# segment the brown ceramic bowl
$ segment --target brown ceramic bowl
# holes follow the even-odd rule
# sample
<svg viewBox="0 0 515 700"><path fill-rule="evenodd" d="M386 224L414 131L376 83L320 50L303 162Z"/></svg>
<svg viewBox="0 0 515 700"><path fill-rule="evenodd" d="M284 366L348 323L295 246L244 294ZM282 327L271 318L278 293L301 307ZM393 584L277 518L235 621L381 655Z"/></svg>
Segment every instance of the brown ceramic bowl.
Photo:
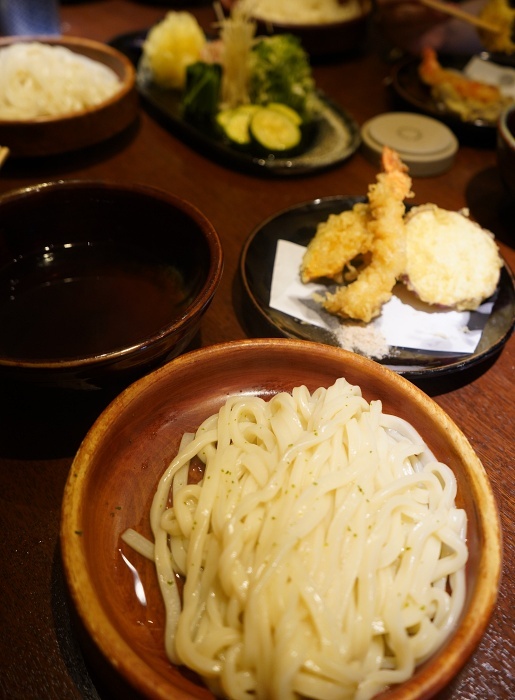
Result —
<svg viewBox="0 0 515 700"><path fill-rule="evenodd" d="M320 60L352 53L364 48L368 35L372 6L369 0L362 0L361 13L343 20L323 23L304 23L296 22L294 17L291 21L272 21L256 16L257 35L267 35L287 33L297 36L300 40L305 50L313 60ZM222 4L228 10L231 5L231 0L223 0Z"/></svg>
<svg viewBox="0 0 515 700"><path fill-rule="evenodd" d="M212 225L196 207L173 194L141 185L128 185L90 181L58 181L16 190L0 198L0 378L74 390L88 390L130 381L183 351L198 332L201 320L215 293L222 274L223 259L220 241Z"/></svg>
<svg viewBox="0 0 515 700"><path fill-rule="evenodd" d="M515 198L515 103L504 109L500 116L497 131L497 161L500 174L505 187L510 196Z"/></svg>
<svg viewBox="0 0 515 700"><path fill-rule="evenodd" d="M30 36L26 37L8 37L0 38L0 51L3 47L23 42L35 41L50 45L58 45L97 61L109 67L119 76L120 88L114 96L94 107L57 118L42 118L25 121L10 121L0 120L0 144L9 148L12 157L24 157L47 156L82 149L108 139L121 132L134 122L138 112L139 106L135 82L135 70L129 59L118 51L105 44L88 39L69 37L58 38L50 37Z"/></svg>
<svg viewBox="0 0 515 700"><path fill-rule="evenodd" d="M466 571L467 589L465 608L450 639L436 655L418 668L412 679L380 696L386 700L413 700L430 697L449 682L472 653L486 627L496 599L501 565L500 529L497 509L486 472L465 436L440 407L407 380L366 358L329 346L303 341L282 339L240 340L187 353L129 387L104 411L85 438L71 468L64 495L61 526L61 541L64 567L71 595L89 639L123 678L144 697L156 699L214 698L188 674L168 663L163 648L163 610L153 564L123 545L119 535L130 526L149 534L148 515L153 494L161 474L177 450L182 432L195 430L204 418L217 411L231 394L256 394L266 397L305 383L310 390L331 384L340 376L361 387L366 400L381 398L384 410L405 418L417 428L437 456L452 468L458 481L458 505L467 511L470 556ZM133 575L123 556L135 567L146 595L146 608L137 601Z"/></svg>

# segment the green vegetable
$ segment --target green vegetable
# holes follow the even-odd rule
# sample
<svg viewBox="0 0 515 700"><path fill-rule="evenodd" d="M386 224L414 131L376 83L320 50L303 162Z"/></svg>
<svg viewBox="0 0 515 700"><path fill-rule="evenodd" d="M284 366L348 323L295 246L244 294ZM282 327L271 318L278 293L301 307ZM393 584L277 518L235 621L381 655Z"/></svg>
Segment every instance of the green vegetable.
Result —
<svg viewBox="0 0 515 700"><path fill-rule="evenodd" d="M188 66L186 74L186 83L182 99L182 113L184 118L197 124L210 123L218 108L220 92L222 70L220 64L214 63L210 64L198 61Z"/></svg>
<svg viewBox="0 0 515 700"><path fill-rule="evenodd" d="M249 79L249 93L251 102L263 105L271 103L280 103L290 107L300 114L304 121L311 119L316 104L315 83L313 78L308 56L302 47L300 40L291 34L278 34L268 37L263 37L256 44L250 54Z"/></svg>
<svg viewBox="0 0 515 700"><path fill-rule="evenodd" d="M300 115L290 107L276 103L265 106L249 104L230 109L222 110L216 115L216 122L221 134L232 146L261 155L289 155L297 152L304 142L304 125Z"/></svg>
<svg viewBox="0 0 515 700"><path fill-rule="evenodd" d="M279 112L287 117L292 121L299 126L302 124L302 118L299 113L287 105L280 103L271 103L267 105L268 108Z"/></svg>
<svg viewBox="0 0 515 700"><path fill-rule="evenodd" d="M217 114L216 121L223 134L231 144L238 146L248 146L251 140L249 127L250 121L256 110L261 108L257 105L244 105L231 109L222 110Z"/></svg>
<svg viewBox="0 0 515 700"><path fill-rule="evenodd" d="M280 110L268 107L263 107L258 109L250 121L250 131L251 137L255 143L259 145L265 152L275 154L287 154L291 153L298 148L302 140L302 132L298 121L292 119L290 115Z"/></svg>

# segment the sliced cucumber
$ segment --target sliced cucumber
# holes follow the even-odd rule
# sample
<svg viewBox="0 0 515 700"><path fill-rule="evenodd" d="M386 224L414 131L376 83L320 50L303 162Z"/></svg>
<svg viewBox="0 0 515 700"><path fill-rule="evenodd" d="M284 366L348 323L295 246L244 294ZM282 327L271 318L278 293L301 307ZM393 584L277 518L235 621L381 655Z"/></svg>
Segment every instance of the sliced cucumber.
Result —
<svg viewBox="0 0 515 700"><path fill-rule="evenodd" d="M283 103L273 102L267 104L267 108L278 111L286 116L299 126L302 124L302 118L300 114L295 110L288 105Z"/></svg>
<svg viewBox="0 0 515 700"><path fill-rule="evenodd" d="M282 154L293 151L298 148L302 140L302 132L300 126L282 111L267 106L259 108L251 118L249 127L252 140L260 146L265 151L269 153L280 153Z"/></svg>
<svg viewBox="0 0 515 700"><path fill-rule="evenodd" d="M265 106L253 104L242 105L232 109L221 110L216 116L216 122L223 138L227 140L232 146L262 155L271 154L289 155L301 149L304 136L304 125L300 114L285 104L277 103L272 103Z"/></svg>
<svg viewBox="0 0 515 700"><path fill-rule="evenodd" d="M249 126L252 118L256 111L261 108L257 105L249 105L240 106L232 109L223 110L218 113L216 119L218 125L221 129L224 136L232 143L240 147L249 145L251 141Z"/></svg>

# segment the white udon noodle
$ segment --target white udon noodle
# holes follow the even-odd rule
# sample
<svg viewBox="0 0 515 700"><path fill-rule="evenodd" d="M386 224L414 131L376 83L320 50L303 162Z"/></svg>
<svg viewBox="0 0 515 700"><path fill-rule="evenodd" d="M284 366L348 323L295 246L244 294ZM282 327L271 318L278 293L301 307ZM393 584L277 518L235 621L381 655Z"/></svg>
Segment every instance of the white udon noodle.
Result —
<svg viewBox="0 0 515 700"><path fill-rule="evenodd" d="M365 699L412 676L416 665L430 657L452 631L463 607L465 593L466 513L455 506L456 480L450 468L436 460L413 427L403 420L383 413L381 401L366 402L359 388L340 378L329 389L321 388L310 394L304 386L266 400L252 396L230 397L220 410L184 439L178 453L160 480L150 512L155 547L132 530L123 534L126 542L154 560L166 610L165 648L170 661L194 669L214 692L230 699L269 698ZM203 479L197 484L187 484L188 466L195 456L205 463ZM182 600L176 584L175 572L185 577Z"/></svg>
<svg viewBox="0 0 515 700"><path fill-rule="evenodd" d="M239 0L239 4L254 16L266 21L299 24L323 24L347 20L361 15L366 4L366 0L347 0L343 2L336 0Z"/></svg>
<svg viewBox="0 0 515 700"><path fill-rule="evenodd" d="M106 65L58 45L47 45L40 42L22 42L0 49L0 120L23 121L40 118L63 116L97 105L114 95L120 88L120 81L116 73Z"/></svg>

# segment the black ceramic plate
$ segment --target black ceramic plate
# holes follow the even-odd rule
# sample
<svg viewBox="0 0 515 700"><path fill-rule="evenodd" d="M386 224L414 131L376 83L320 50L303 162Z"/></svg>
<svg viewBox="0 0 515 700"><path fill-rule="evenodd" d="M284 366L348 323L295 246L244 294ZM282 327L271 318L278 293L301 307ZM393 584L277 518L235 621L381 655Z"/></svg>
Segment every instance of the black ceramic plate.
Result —
<svg viewBox="0 0 515 700"><path fill-rule="evenodd" d="M468 122L462 120L455 114L447 110L433 98L429 87L420 80L418 73L420 58L410 57L398 63L392 68L391 77L391 84L393 89L402 102L422 113L442 121L458 135L470 139L495 142L496 125L490 122L478 120ZM462 71L470 59L470 56L449 56L441 55L438 60L444 67ZM484 59L489 60L489 55L485 54Z"/></svg>
<svg viewBox="0 0 515 700"><path fill-rule="evenodd" d="M332 333L271 308L269 304L272 277L277 241L282 239L306 246L314 235L318 223L327 219L330 214L349 209L358 201L365 201L362 197L336 196L305 202L283 211L267 220L253 231L243 247L240 263L240 272L244 288L252 313L246 319L252 330L259 328L259 335L267 331L276 335L338 345L338 341ZM500 283L494 299L493 309L484 329L476 350L470 354L445 353L396 347L390 347L388 355L378 362L399 373L411 377L423 377L456 372L486 359L499 350L509 337L515 324L515 284L511 271L504 265L501 274Z"/></svg>
<svg viewBox="0 0 515 700"><path fill-rule="evenodd" d="M329 168L345 161L359 148L361 141L360 129L352 117L322 94L320 96L322 107L321 120L314 139L306 151L299 155L287 158L260 158L248 153L236 150L214 135L201 130L184 120L181 114L180 92L171 90L163 90L150 81L143 71L139 70L137 80L139 93L171 130L190 144L215 160L238 169L258 173L268 173L272 175L285 176L306 174ZM137 66L146 32L138 32L115 37L110 44L129 57Z"/></svg>

